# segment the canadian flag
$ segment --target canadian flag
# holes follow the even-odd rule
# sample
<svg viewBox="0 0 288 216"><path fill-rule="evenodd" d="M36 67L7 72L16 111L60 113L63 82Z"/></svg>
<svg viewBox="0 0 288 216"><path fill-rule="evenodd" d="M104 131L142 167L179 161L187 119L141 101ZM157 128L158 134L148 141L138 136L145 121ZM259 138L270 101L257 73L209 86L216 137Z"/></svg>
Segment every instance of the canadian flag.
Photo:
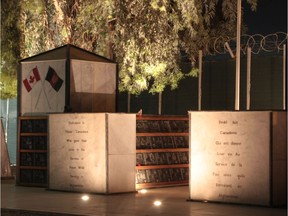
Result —
<svg viewBox="0 0 288 216"><path fill-rule="evenodd" d="M30 92L33 87L40 79L40 77L39 72L37 67L33 68L32 70L26 78L26 79L23 80L23 83L27 91Z"/></svg>

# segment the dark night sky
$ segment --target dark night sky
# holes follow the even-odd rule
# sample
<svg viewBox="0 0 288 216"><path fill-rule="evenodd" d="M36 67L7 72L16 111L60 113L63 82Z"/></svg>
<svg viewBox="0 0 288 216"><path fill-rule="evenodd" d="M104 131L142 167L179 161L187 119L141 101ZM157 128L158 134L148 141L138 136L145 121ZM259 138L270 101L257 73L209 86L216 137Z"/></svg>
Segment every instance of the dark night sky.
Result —
<svg viewBox="0 0 288 216"><path fill-rule="evenodd" d="M244 9L243 17L244 15L244 22L248 27L248 31L247 33L251 35L255 34L259 34L266 35L277 32L287 32L287 0L258 0L258 3L256 12L251 11L245 0L243 1L242 6Z"/></svg>

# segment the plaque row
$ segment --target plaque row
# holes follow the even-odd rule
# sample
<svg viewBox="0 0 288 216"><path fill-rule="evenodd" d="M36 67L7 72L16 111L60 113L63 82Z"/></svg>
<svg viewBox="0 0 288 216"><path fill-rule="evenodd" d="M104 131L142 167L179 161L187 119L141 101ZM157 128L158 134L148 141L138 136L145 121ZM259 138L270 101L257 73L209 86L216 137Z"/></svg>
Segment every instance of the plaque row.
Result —
<svg viewBox="0 0 288 216"><path fill-rule="evenodd" d="M136 173L136 182L137 184L150 183L172 182L183 181L188 181L189 179L189 168L171 168L167 169L157 169L137 170Z"/></svg>
<svg viewBox="0 0 288 216"><path fill-rule="evenodd" d="M137 136L136 139L136 149L153 149L172 148L188 148L189 146L189 137L187 136Z"/></svg>
<svg viewBox="0 0 288 216"><path fill-rule="evenodd" d="M21 120L21 129L20 127L21 133L46 133L47 131L47 120L45 119L25 119Z"/></svg>
<svg viewBox="0 0 288 216"><path fill-rule="evenodd" d="M43 167L47 166L47 155L46 153L28 152L21 152L20 155L20 166L39 166Z"/></svg>
<svg viewBox="0 0 288 216"><path fill-rule="evenodd" d="M21 169L20 172L20 181L23 183L31 183L46 184L47 182L47 170L41 170L25 169Z"/></svg>
<svg viewBox="0 0 288 216"><path fill-rule="evenodd" d="M136 156L136 165L138 166L157 165L161 165L180 164L189 164L189 156L188 152L151 152L149 153L137 153Z"/></svg>
<svg viewBox="0 0 288 216"><path fill-rule="evenodd" d="M171 132L188 132L189 128L189 122L185 120L137 120L136 125L136 132L139 133L144 133Z"/></svg>
<svg viewBox="0 0 288 216"><path fill-rule="evenodd" d="M21 149L30 150L47 150L47 136L23 136L21 137L20 138L20 147Z"/></svg>

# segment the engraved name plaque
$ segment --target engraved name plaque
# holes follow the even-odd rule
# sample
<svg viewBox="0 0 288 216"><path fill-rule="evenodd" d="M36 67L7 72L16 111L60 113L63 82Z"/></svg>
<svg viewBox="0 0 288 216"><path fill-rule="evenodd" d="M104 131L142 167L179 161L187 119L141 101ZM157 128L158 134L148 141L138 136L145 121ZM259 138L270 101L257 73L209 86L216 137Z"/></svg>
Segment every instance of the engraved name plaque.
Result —
<svg viewBox="0 0 288 216"><path fill-rule="evenodd" d="M273 128L271 123L272 119L271 112L189 112L190 134L189 142L190 148L190 192L190 200L209 201L233 203L263 205L267 206L271 205L272 184L271 167L272 160L271 156L272 142L271 132Z"/></svg>
<svg viewBox="0 0 288 216"><path fill-rule="evenodd" d="M68 191L98 193L105 193L128 192L135 191L136 142L136 118L134 114L115 114L99 113L97 114L55 114L49 115L49 189Z"/></svg>

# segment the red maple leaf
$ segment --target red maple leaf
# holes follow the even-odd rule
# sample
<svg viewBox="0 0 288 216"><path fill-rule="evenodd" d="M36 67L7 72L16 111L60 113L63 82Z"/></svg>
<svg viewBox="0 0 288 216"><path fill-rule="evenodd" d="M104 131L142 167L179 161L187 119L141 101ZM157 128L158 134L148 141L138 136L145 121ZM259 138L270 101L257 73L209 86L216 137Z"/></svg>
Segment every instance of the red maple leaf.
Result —
<svg viewBox="0 0 288 216"><path fill-rule="evenodd" d="M35 78L34 76L30 76L29 81L29 83L33 83Z"/></svg>

